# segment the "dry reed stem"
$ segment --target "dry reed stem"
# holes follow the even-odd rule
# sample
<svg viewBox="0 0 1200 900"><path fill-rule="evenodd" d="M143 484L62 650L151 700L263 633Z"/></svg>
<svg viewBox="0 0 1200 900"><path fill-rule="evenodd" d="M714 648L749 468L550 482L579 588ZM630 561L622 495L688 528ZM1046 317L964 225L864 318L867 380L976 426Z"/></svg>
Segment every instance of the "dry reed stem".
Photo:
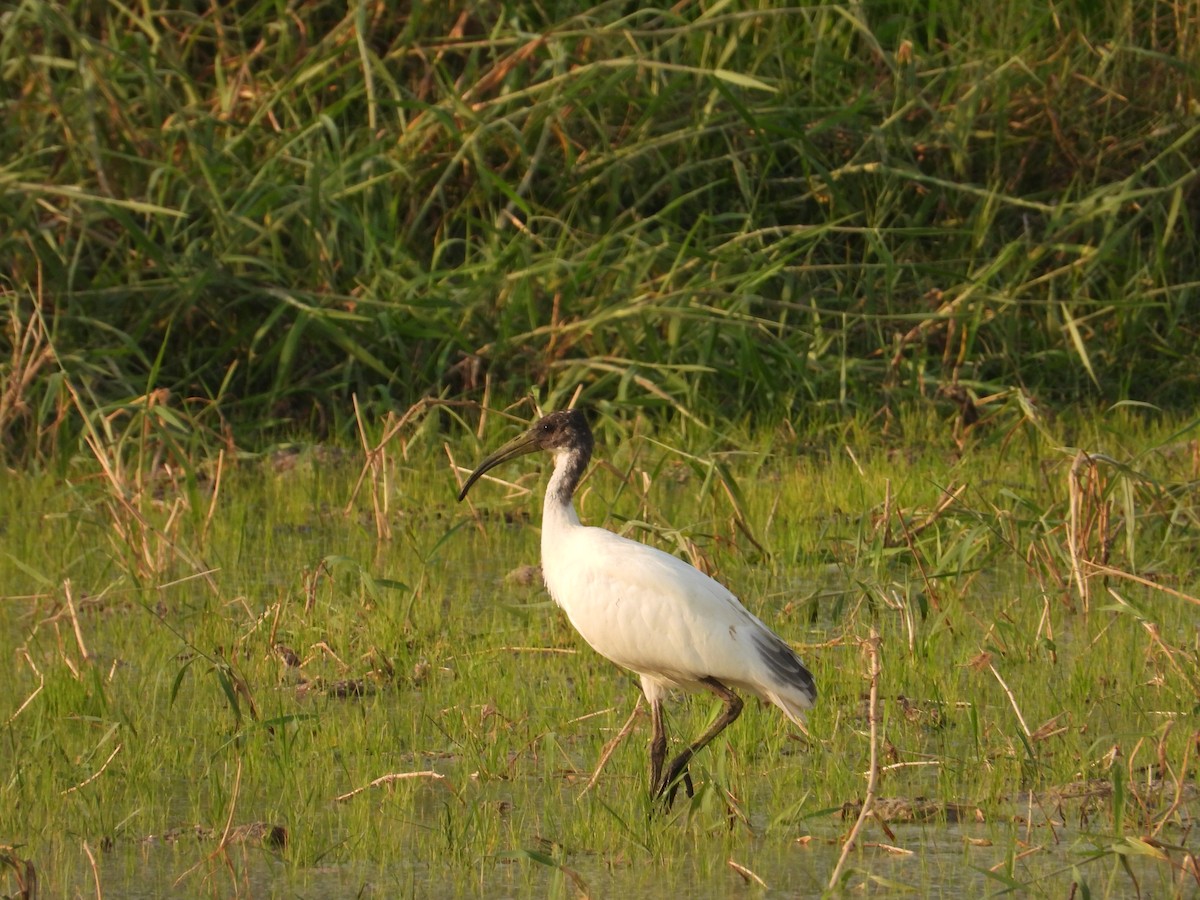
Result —
<svg viewBox="0 0 1200 900"><path fill-rule="evenodd" d="M90 662L92 658L85 644L72 596L70 579L65 579L64 584L64 593L68 612L72 625L77 645L84 663Z"/></svg>
<svg viewBox="0 0 1200 900"><path fill-rule="evenodd" d="M1038 845L1029 848L1013 856L1011 860L1003 860L990 867L988 871L994 872L998 872L1015 862L1022 860L1045 849L1044 845Z"/></svg>
<svg viewBox="0 0 1200 900"><path fill-rule="evenodd" d="M1176 651L1168 647L1162 639L1158 625L1155 623L1143 621L1142 625L1148 633L1153 641L1165 655L1176 674L1186 683L1190 681L1188 674L1184 672L1175 658ZM1111 592L1120 599L1116 592Z"/></svg>
<svg viewBox="0 0 1200 900"><path fill-rule="evenodd" d="M224 469L225 449L219 448L212 493L200 535L200 542L203 546L205 542L216 510L222 482Z"/></svg>
<svg viewBox="0 0 1200 900"><path fill-rule="evenodd" d="M60 792L60 794L64 796L81 789L100 777L118 753L122 748L122 744L118 744L107 759L96 772L81 782Z"/></svg>
<svg viewBox="0 0 1200 900"><path fill-rule="evenodd" d="M880 657L880 638L877 626L872 625L869 639L865 642L869 658L870 680L869 709L870 744L870 759L866 795L855 823L843 844L840 856L828 882L828 889L833 890L836 886L855 841L863 826L867 816L871 815L876 801L880 769L878 763L879 729L878 698L878 689L881 670Z"/></svg>
<svg viewBox="0 0 1200 900"><path fill-rule="evenodd" d="M484 376L483 383L483 394L480 403L480 415L475 434L477 440L482 440L486 430L486 423L491 402L492 384L491 373L487 372Z"/></svg>
<svg viewBox="0 0 1200 900"><path fill-rule="evenodd" d="M359 427L360 440L363 444L366 457L363 467L343 511L343 515L350 516L356 499L369 472L374 471L379 457L383 454L386 446L402 429L432 408L438 407L457 408L474 407L478 404L474 401L463 401L447 400L431 397L424 397L415 403L397 420L388 426L378 443L372 449L367 445L365 431L356 395L352 398Z"/></svg>
<svg viewBox="0 0 1200 900"><path fill-rule="evenodd" d="M25 398L28 388L35 380L40 369L55 358L54 350L47 341L41 313L41 266L39 258L38 271L38 297L35 301L35 312L23 325L16 311L16 301L12 303L13 314L9 323L9 337L12 347L8 373L0 388L0 435L4 434L10 425L18 416L28 413L28 405Z"/></svg>
<svg viewBox="0 0 1200 900"><path fill-rule="evenodd" d="M862 466L850 445L846 444L843 448L846 453L854 465L860 477L866 478L866 474Z"/></svg>
<svg viewBox="0 0 1200 900"><path fill-rule="evenodd" d="M103 895L101 885L100 877L95 857L87 841L85 839L82 844L83 849L89 860L95 884L97 900L102 900Z"/></svg>
<svg viewBox="0 0 1200 900"><path fill-rule="evenodd" d="M332 658L343 674L350 670L350 666L342 660L338 654L324 641L319 641L309 646L310 652L318 650L323 652L327 656ZM311 656L303 662L301 666L306 665L315 657Z"/></svg>
<svg viewBox="0 0 1200 900"><path fill-rule="evenodd" d="M498 647L485 649L479 652L486 654L501 652L535 653L544 654L550 654L573 655L577 654L578 650L574 648L565 648L530 646L505 645ZM450 655L446 660L451 660L456 657Z"/></svg>
<svg viewBox="0 0 1200 900"><path fill-rule="evenodd" d="M221 567L212 567L162 583L156 586L156 590L161 591L200 578L210 579L210 576L217 572L221 571Z"/></svg>
<svg viewBox="0 0 1200 900"><path fill-rule="evenodd" d="M217 848L218 851L222 850L228 844L229 838L229 829L233 827L233 820L234 812L238 811L238 794L241 793L241 755L238 758L238 770L233 777L233 789L232 796L229 797L229 814L226 818L226 826L221 834L221 844Z"/></svg>
<svg viewBox="0 0 1200 900"><path fill-rule="evenodd" d="M617 747L631 734L640 709L643 697L640 692L636 697L635 705L630 715L616 736L606 743L595 768L587 784L580 793L580 797L586 794L597 782L605 765Z"/></svg>
<svg viewBox="0 0 1200 900"><path fill-rule="evenodd" d="M943 765L943 761L934 759L935 760L916 760L893 763L880 768L880 773L914 768L935 767L939 767Z"/></svg>
<svg viewBox="0 0 1200 900"><path fill-rule="evenodd" d="M1079 451L1072 464L1068 477L1069 503L1069 520L1067 537L1072 574L1084 613L1089 610L1090 602L1088 579L1083 574L1081 562L1081 522L1083 497L1080 483L1085 467L1094 470L1094 464L1084 451Z"/></svg>
<svg viewBox="0 0 1200 900"><path fill-rule="evenodd" d="M937 591L930 579L922 555L917 549L911 533L902 513L898 517L910 554L917 566L930 601L936 611L941 611L941 605L938 599Z"/></svg>
<svg viewBox="0 0 1200 900"><path fill-rule="evenodd" d="M1157 837L1173 816L1183 801L1185 787L1188 783L1186 776L1191 749L1200 737L1200 732L1193 732L1191 739L1185 743L1183 761L1177 772L1173 772L1175 783L1175 795L1172 803L1156 824L1151 833L1152 837ZM1163 772L1167 771L1165 766ZM1183 773L1182 777L1179 773Z"/></svg>
<svg viewBox="0 0 1200 900"><path fill-rule="evenodd" d="M761 877L745 866L730 858L726 861L728 866L748 883L753 882L765 889L768 889L768 885Z"/></svg>
<svg viewBox="0 0 1200 900"><path fill-rule="evenodd" d="M446 776L431 770L410 772L392 773L381 776L373 780L368 784L338 796L334 798L335 802L343 802L371 788L399 781L423 778L442 782L446 781Z"/></svg>
<svg viewBox="0 0 1200 900"><path fill-rule="evenodd" d="M387 482L388 461L386 451L386 440L374 448L369 445L366 427L356 393L352 400L359 437L366 459L363 476L369 468L372 474L370 489L373 514L378 540L390 540L391 534L388 498L390 494ZM395 434L393 427L393 413L389 411L385 420L384 431L389 438ZM359 484L363 481L361 474Z"/></svg>
<svg viewBox="0 0 1200 900"><path fill-rule="evenodd" d="M305 597L305 604L304 609L305 613L311 612L315 605L321 576L330 574L328 566L324 558L314 570L305 569L302 574L302 586Z"/></svg>
<svg viewBox="0 0 1200 900"><path fill-rule="evenodd" d="M1007 696L1014 711L1024 734L1028 740L1032 740L1032 735L1028 727L1017 703L1014 694L996 669L994 665L989 664L989 669L1001 686Z"/></svg>
<svg viewBox="0 0 1200 900"><path fill-rule="evenodd" d="M210 862L226 851L233 818L235 814L240 791L240 784L242 772L242 759L239 755L235 779L230 798L227 820L217 847L203 859L198 861L182 873L173 884L177 888L183 880L205 862ZM228 866L228 856L226 862Z"/></svg>
<svg viewBox="0 0 1200 900"><path fill-rule="evenodd" d="M6 727L12 723L30 704L40 693L44 687L44 676L37 672L39 679L39 684L10 717L5 722Z"/></svg>
<svg viewBox="0 0 1200 900"><path fill-rule="evenodd" d="M941 498L933 510L920 522L910 527L911 535L916 536L937 522L954 503L958 501L969 486L965 482L952 489L943 489Z"/></svg>
<svg viewBox="0 0 1200 900"><path fill-rule="evenodd" d="M108 495L112 501L107 504L113 531L124 540L130 552L140 557L145 566L144 575L148 577L159 574L164 566L163 557L167 549L202 575L214 595L219 595L219 589L214 580L202 574L212 570L177 544L164 530L154 527L131 502L127 489L128 480L121 466L120 459L105 452L104 443L73 384L67 379L64 384L84 425L84 439L101 469L109 488ZM174 525L182 500L172 511L168 526ZM157 539L159 552L155 552L151 538ZM153 404L153 394L148 397L148 408Z"/></svg>
<svg viewBox="0 0 1200 900"><path fill-rule="evenodd" d="M1200 598L1179 591L1140 576L1103 564L1090 561L1086 561L1088 566L1093 569L1099 574L1125 579L1196 605L1200 606Z"/></svg>
<svg viewBox="0 0 1200 900"><path fill-rule="evenodd" d="M608 707L608 708L584 714L566 721L565 725L574 725L602 716L607 715L615 711L617 707Z"/></svg>

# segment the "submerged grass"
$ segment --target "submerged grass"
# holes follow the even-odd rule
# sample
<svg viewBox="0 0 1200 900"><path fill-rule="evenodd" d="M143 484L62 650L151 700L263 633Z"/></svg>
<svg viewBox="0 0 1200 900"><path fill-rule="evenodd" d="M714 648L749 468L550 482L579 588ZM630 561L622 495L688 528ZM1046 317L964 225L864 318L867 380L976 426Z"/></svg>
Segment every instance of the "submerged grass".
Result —
<svg viewBox="0 0 1200 900"><path fill-rule="evenodd" d="M1093 418L1046 424L1013 405L961 437L922 414L892 419L886 438L848 422L841 440L804 445L785 429L661 433L639 420L598 420L601 458L580 489L581 516L682 554L715 573L802 651L823 692L804 736L757 704L694 763L699 793L669 816L649 815L644 720L615 749L590 791L592 771L635 707L637 683L584 647L523 566L536 563L539 466L511 467L459 507L436 415L416 416L368 463L371 486L355 488L365 457L322 445L178 473L168 464L126 470L119 487L94 461L79 460L59 474L3 475L0 632L6 645L0 830L9 894L28 864L45 892L265 894L286 885L309 896L522 894L723 895L742 881L809 895L823 891L864 796L870 751L866 638L879 629L879 797L837 883L955 894L1015 888L1046 897L1086 888L1093 897L1194 890L1195 712L1200 693L1192 554L1197 456L1194 423L1163 422L1146 410L1121 406ZM503 431L494 416L477 437L451 428L451 458L471 461ZM134 552L112 522L135 520L167 548L159 555ZM696 700L670 709L676 736L700 730L711 704ZM390 535L378 530L379 496L389 497ZM370 448L389 427L364 423ZM147 429L137 446L150 452L158 439Z"/></svg>

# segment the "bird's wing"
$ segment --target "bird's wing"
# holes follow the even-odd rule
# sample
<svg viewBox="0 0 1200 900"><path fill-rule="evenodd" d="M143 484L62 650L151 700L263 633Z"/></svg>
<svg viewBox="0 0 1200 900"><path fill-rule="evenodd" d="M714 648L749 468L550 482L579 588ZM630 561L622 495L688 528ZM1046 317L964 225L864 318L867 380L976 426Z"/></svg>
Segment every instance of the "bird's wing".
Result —
<svg viewBox="0 0 1200 900"><path fill-rule="evenodd" d="M570 547L542 560L548 588L581 634L595 650L623 667L685 685L710 676L752 688L763 676L764 658L754 639L778 638L722 585L692 566L667 553L598 528L579 529Z"/></svg>

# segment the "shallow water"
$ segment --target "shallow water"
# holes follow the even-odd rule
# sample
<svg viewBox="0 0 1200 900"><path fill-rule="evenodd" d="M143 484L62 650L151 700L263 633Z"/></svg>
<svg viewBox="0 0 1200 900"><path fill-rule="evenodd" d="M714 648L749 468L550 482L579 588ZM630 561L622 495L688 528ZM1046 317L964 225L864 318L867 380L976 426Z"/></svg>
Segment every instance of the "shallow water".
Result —
<svg viewBox="0 0 1200 900"><path fill-rule="evenodd" d="M577 837L557 840L583 808L613 801L602 787L582 797L582 781L525 776L471 783L467 802L498 817L518 821L506 850L447 860L418 836L439 830L461 805L437 782L423 782L404 792L369 791L349 802L367 804L393 846L396 831L414 836L410 850L383 860L369 838L349 838L355 845L325 862L297 860L289 847L279 850L249 842L230 845L226 853L213 856L218 841L186 835L174 842L127 839L97 851L101 884L107 897L212 896L339 898L350 896L443 898L579 896L581 884L591 896L645 898L684 896L705 900L735 896L812 897L822 896L856 812L817 811L789 824L769 823L765 812L780 807L770 772L751 778L750 822L690 829L686 815L659 818L652 827L683 836L670 860L657 859L632 847L616 854L593 850ZM1127 869L1113 851L1112 835L1090 833L1079 824L1092 817L1103 819L1109 798L1016 793L1011 803L989 810L990 821L977 822L965 804L962 821L892 822L886 828L869 820L849 861L844 884L855 893L955 898L993 895L1017 886L1032 896L1068 897L1080 876L1097 897L1188 895L1189 887L1171 863L1134 852L1124 853ZM395 770L436 770L456 782L472 781L457 757L398 753L383 761ZM184 817L195 787L182 782L172 804ZM1188 790L1176 814L1183 824L1197 811L1195 792ZM806 756L795 751L776 763L775 771L809 766ZM81 859L74 887L86 894L94 878ZM372 714L386 716L387 707L411 702L413 697L396 693ZM892 797L880 807L899 815L912 804ZM621 752L636 756L642 752L640 732ZM1161 837L1169 842L1187 839L1180 829L1172 826ZM286 823L293 841L305 827L303 820ZM538 853L568 868L573 875L537 860ZM629 790L641 792L641 784L627 782ZM1164 806L1173 798L1165 788Z"/></svg>
<svg viewBox="0 0 1200 900"><path fill-rule="evenodd" d="M1093 896L1136 897L1140 885L1141 897L1189 894L1188 881L1172 880L1173 867L1139 854L1127 855L1128 870L1112 854L1097 860L1095 844L1077 830L1040 828L1022 832L1013 851L1014 830L1006 824L956 825L892 825L892 838L869 826L860 852L851 855L845 884L873 896L913 891L917 896L956 898L994 895L1019 882L1033 896L1061 897L1071 894L1074 866L1092 886ZM350 862L321 866L295 866L261 847L234 846L227 858L197 868L193 849L159 843L97 853L103 894L135 900L174 896L220 896L333 898L356 897L424 897L431 898L576 896L576 881L557 871L518 857L479 859L470 878L433 860L399 859L384 863ZM727 865L703 876L689 860L676 860L666 869L650 861L608 860L586 853L570 854L565 863L594 897L620 896L637 900L676 895L706 900L733 896L820 897L840 852L838 829L824 828L807 844L770 835L748 840L731 859L764 881L765 889ZM86 895L92 882L91 871L81 870L75 890ZM1009 865L1010 856L1025 854Z"/></svg>

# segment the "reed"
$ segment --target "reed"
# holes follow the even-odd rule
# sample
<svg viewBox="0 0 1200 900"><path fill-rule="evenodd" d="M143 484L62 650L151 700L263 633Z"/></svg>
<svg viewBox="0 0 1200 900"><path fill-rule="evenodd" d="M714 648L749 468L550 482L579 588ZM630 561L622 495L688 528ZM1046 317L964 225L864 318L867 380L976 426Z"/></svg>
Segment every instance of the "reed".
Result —
<svg viewBox="0 0 1200 900"><path fill-rule="evenodd" d="M0 40L0 68L12 89L1 134L0 257L6 260L2 314L13 346L0 412L7 457L42 457L86 430L62 383L68 380L105 412L159 391L207 444L261 445L312 431L349 440L356 427L351 395L371 416L438 396L502 406L534 390L549 407L580 391L587 402L703 423L748 416L777 423L799 417L824 427L954 393L972 400L1018 389L1044 406L1136 400L1185 407L1195 394L1196 300L1197 19L1186 3L1008 7L980 15L944 4L682 6L630 11L622 3L494 4L460 12L299 3L286 14L263 0L216 11L76 2L14 6Z"/></svg>

